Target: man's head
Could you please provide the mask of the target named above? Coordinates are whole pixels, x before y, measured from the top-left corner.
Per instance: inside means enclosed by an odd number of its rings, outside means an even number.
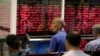
[[[18,50],[20,46],[20,44],[18,39],[16,35],[8,35],[6,38],[6,42],[9,48],[13,50]]]
[[[61,18],[54,18],[51,25],[51,29],[53,32],[57,32],[63,28],[64,26],[64,22],[65,21],[61,20]]]
[[[76,31],[72,31],[68,32],[68,35],[66,37],[66,48],[69,50],[73,48],[78,48],[80,44],[81,38],[80,34]]]
[[[100,37],[100,24],[96,24],[92,27],[93,35],[95,38]]]

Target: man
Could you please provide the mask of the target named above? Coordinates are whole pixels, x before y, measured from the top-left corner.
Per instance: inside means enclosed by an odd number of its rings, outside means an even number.
[[[12,56],[20,56],[19,53],[21,50],[20,43],[17,36],[15,35],[8,35],[6,38],[6,42],[8,46],[9,55]]]
[[[62,18],[55,18],[52,22],[51,27],[51,31],[55,33],[56,33],[56,34],[52,36],[50,44],[49,52],[64,52],[66,50],[65,45],[66,32],[65,32],[63,28],[64,26],[64,22],[60,19]]]
[[[91,41],[85,46],[85,50],[83,51],[100,51],[100,24],[96,24],[92,27],[93,35],[95,38],[95,40]]]
[[[82,52],[79,48],[80,43],[81,39],[81,37],[78,32],[74,31],[70,31],[67,36],[66,39],[66,47],[68,51],[69,52],[67,52],[62,56],[90,56]]]
[[[29,53],[30,49],[28,43],[29,41],[26,35],[24,36],[18,35],[17,39],[18,37],[20,44],[20,45],[22,49],[22,53],[25,54]]]

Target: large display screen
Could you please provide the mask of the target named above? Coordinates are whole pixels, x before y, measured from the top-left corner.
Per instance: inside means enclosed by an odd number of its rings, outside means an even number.
[[[17,34],[26,34],[30,33],[30,32],[34,34],[34,33],[38,32],[38,33],[42,31],[46,32],[50,30],[51,21],[52,21],[54,17],[60,17],[61,13],[60,14],[61,10],[61,0],[54,0],[56,1],[52,0],[30,0],[20,1],[21,0],[18,1],[17,12]]]
[[[91,28],[94,24],[100,24],[100,7],[96,7],[96,6],[95,7],[89,8],[89,6],[83,6],[83,7],[79,7],[76,11],[77,11],[77,13],[75,13],[75,7],[71,6],[65,8],[65,28],[66,30],[77,30],[79,32],[83,34],[91,34],[92,33]],[[76,15],[75,15],[76,14]]]
[[[17,34],[27,34],[29,32],[34,32],[45,31],[49,31],[51,22],[52,21],[54,17],[60,17],[61,15],[61,0],[53,1],[55,0],[27,0],[23,1],[19,0],[18,2],[17,13]],[[72,30],[76,30],[82,34],[91,34],[92,32],[91,27],[95,24],[100,24],[100,8],[99,1],[81,0],[65,0],[65,13],[64,17],[65,15],[64,21],[65,19],[65,27],[64,27],[66,31]]]
[[[66,31],[73,30],[77,30],[79,33],[84,34],[92,34],[92,30],[91,29],[94,24],[100,24],[100,1],[96,0],[66,0],[66,1],[65,5],[66,3],[65,8],[65,29]]]

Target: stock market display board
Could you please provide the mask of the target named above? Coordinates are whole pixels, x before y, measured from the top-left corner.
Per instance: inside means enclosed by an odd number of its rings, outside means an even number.
[[[48,1],[43,3],[44,0],[29,0],[25,0],[23,3],[19,1],[19,3],[17,7],[17,34],[27,34],[29,32],[35,32],[40,31],[38,30],[44,27],[43,25],[45,24],[46,25],[46,29],[48,29],[45,31],[49,31],[51,22],[52,21],[54,17],[60,17],[61,13],[61,0],[56,1],[58,2],[53,2],[53,0],[46,0],[44,1]],[[71,2],[65,3],[65,16],[64,14],[65,18],[64,19],[65,23],[65,27],[64,27],[66,31],[72,30],[76,30],[82,34],[91,34],[92,32],[91,27],[95,24],[100,24],[100,8],[99,1],[97,2],[87,0],[86,2],[85,0],[79,1],[77,0],[77,2],[73,3],[75,1],[73,0],[72,1],[70,0]],[[81,4],[76,3],[78,2]],[[64,0],[66,1],[68,0]],[[33,1],[33,3],[31,2]],[[26,1],[28,2],[25,2]]]
[[[57,0],[53,3],[52,2],[51,3],[49,2],[48,1],[50,0],[39,0],[40,1],[37,0],[32,0],[33,2],[34,3],[30,3],[31,0],[25,0],[27,1],[23,4],[20,0],[18,3],[19,3],[17,7],[17,34],[27,34],[29,32],[37,32],[42,31],[46,30],[44,31],[49,31],[51,23],[51,21],[52,21],[54,17],[60,17],[61,13],[61,7],[60,2],[61,4],[60,0]],[[40,3],[42,2],[41,1],[46,1],[44,2]],[[45,29],[42,28],[46,27],[45,28]],[[51,5],[51,4],[52,3],[53,5]],[[47,4],[49,3],[50,3],[50,4]],[[51,0],[52,1],[54,0]]]
[[[100,1],[96,0],[65,0],[65,19],[64,17],[65,21],[65,29],[66,31],[73,30],[77,30],[78,32],[82,34],[87,34],[85,35],[89,34],[92,34],[92,30],[91,29],[94,24],[100,24]]]
[[[100,7],[96,7],[96,6],[92,8],[89,8],[89,6],[79,7],[77,10],[76,9],[77,13],[75,13],[75,8],[72,6],[68,6],[70,7],[66,7],[65,10],[65,29],[68,30],[76,30],[81,33],[84,34],[91,34],[92,32],[91,27],[95,24],[100,24]],[[76,14],[78,15],[75,15]]]

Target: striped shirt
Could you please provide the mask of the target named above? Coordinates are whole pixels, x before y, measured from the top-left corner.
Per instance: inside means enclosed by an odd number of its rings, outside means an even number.
[[[84,51],[100,51],[100,37],[94,40],[89,42],[85,47]]]

